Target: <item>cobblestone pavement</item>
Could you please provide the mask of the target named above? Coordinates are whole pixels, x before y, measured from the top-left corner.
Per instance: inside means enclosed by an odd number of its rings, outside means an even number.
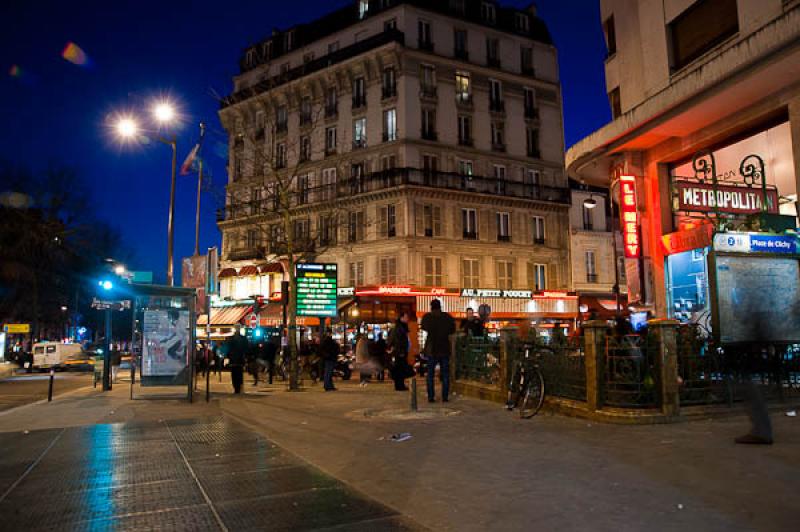
[[[266,530],[316,530],[333,528],[350,530],[399,531],[420,529],[393,510],[358,493],[292,455],[246,427],[224,417],[109,424],[0,434],[0,529],[5,530]]]

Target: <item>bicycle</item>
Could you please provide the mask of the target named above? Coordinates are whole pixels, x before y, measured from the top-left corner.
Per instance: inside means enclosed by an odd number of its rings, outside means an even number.
[[[514,362],[506,407],[509,411],[519,406],[520,419],[530,419],[537,414],[543,405],[546,391],[544,377],[537,361],[537,354],[532,346],[526,346],[523,357]],[[542,349],[539,345],[535,350]]]

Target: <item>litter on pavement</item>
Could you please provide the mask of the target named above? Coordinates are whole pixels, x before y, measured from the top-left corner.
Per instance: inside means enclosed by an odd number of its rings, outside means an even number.
[[[408,440],[412,438],[412,434],[406,432],[404,433],[398,433],[391,435],[390,440],[396,442],[400,442]]]
[[[796,410],[794,410],[786,412],[786,416],[791,417],[796,417],[797,415],[797,414]]]

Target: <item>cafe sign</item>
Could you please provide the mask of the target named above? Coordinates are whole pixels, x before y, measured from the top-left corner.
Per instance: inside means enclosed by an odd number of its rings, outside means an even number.
[[[675,181],[676,201],[675,210],[689,212],[712,212],[716,211],[726,213],[744,215],[763,212],[778,213],[778,194],[776,189],[772,188],[766,189],[766,209],[764,209],[764,191],[752,187],[720,184],[716,185],[686,181]]]

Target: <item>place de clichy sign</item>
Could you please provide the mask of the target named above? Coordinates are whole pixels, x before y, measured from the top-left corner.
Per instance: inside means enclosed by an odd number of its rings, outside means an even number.
[[[761,189],[742,186],[722,185],[716,185],[716,195],[713,185],[706,183],[697,183],[685,181],[677,181],[675,184],[678,196],[677,211],[712,212],[716,209],[721,212],[736,214],[753,214],[762,212],[762,205],[764,197]],[[767,212],[778,213],[778,198],[777,189],[766,189],[767,197]]]

